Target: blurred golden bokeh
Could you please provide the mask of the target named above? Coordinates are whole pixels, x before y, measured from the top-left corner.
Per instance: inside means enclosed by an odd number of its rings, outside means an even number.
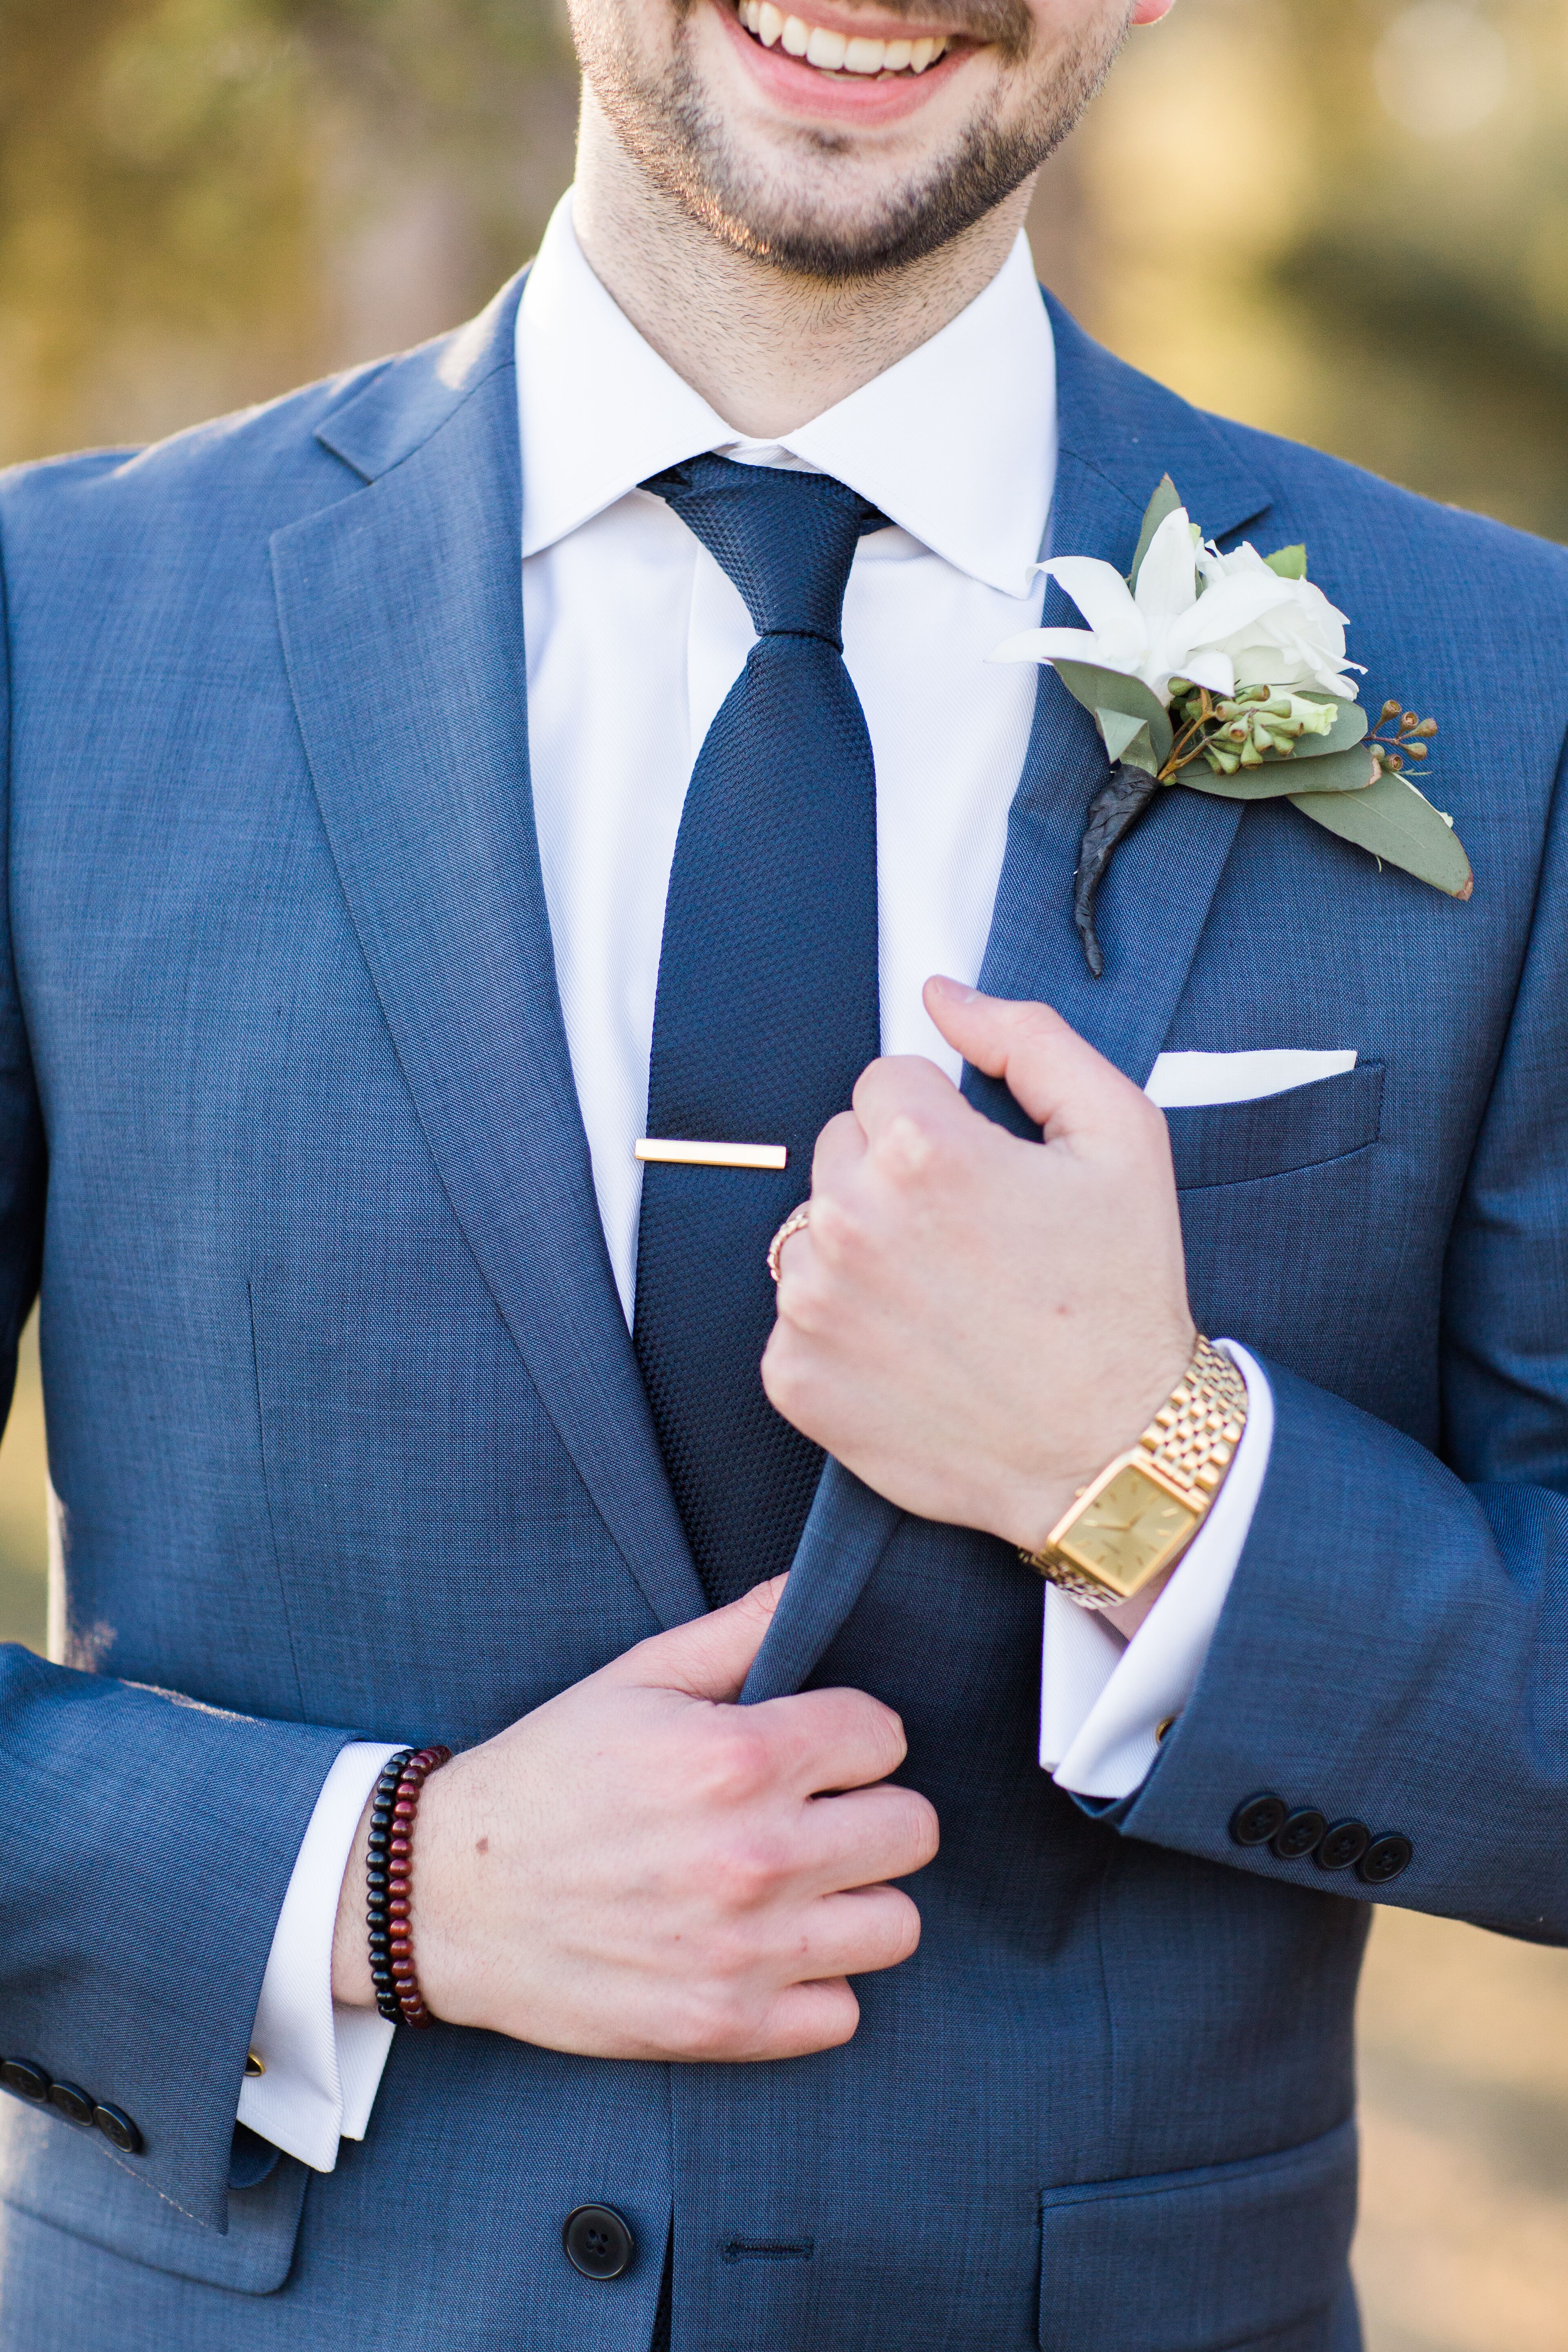
[[[1568,541],[1568,0],[1182,0],[1169,23],[1131,41],[1097,108],[1046,169],[1029,222],[1040,271],[1091,330],[1142,367],[1223,414],[1313,442],[1430,495]],[[0,0],[0,463],[90,443],[142,440],[438,331],[469,314],[529,253],[571,169],[576,82],[561,15],[547,0]],[[1568,1956],[1390,1909],[1379,1916],[1362,2000],[1366,2174],[1358,2260],[1371,2352],[1568,2352]],[[32,1331],[0,1460],[0,1636],[44,1644],[44,1427]]]

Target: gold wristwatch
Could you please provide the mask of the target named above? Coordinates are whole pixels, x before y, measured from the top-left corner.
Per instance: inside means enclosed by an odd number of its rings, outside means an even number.
[[[1246,1424],[1247,1410],[1247,1386],[1236,1366],[1200,1335],[1184,1377],[1134,1446],[1116,1458],[1078,1496],[1038,1551],[1020,1550],[1022,1560],[1089,1609],[1108,1610],[1130,1600],[1179,1559],[1199,1529],[1223,1482]]]

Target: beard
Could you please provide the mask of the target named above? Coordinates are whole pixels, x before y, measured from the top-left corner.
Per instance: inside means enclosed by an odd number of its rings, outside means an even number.
[[[868,277],[921,261],[972,227],[1034,173],[1072,129],[1106,78],[1126,35],[1126,16],[1119,9],[1074,38],[1020,117],[1005,121],[998,94],[965,126],[950,153],[925,162],[897,184],[856,199],[852,184],[869,176],[847,136],[803,125],[795,133],[806,171],[795,170],[784,154],[758,157],[742,153],[729,125],[699,87],[687,35],[697,0],[677,0],[679,20],[673,62],[661,78],[644,76],[607,13],[574,26],[583,71],[622,147],[657,186],[678,202],[690,218],[734,251],[800,277],[832,282]],[[977,0],[964,16],[963,35],[996,45],[1006,65],[1026,69],[1038,34],[1025,0]],[[832,183],[837,158],[848,190],[837,195]]]

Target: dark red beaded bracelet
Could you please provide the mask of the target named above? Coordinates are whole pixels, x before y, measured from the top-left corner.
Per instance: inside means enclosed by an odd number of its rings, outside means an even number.
[[[420,1994],[414,1961],[411,1919],[412,1838],[418,1801],[426,1780],[450,1759],[450,1748],[437,1745],[416,1750],[404,1749],[388,1760],[377,1780],[373,1802],[366,1868],[371,1971],[379,2012],[390,2021],[425,2028],[434,2021]]]

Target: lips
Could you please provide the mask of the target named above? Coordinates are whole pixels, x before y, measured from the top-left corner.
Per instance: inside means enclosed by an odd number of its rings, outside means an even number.
[[[828,75],[853,75],[866,79],[922,75],[952,45],[947,37],[879,38],[844,34],[781,10],[773,0],[740,0],[736,14],[742,27],[765,48],[779,47],[787,55]]]

